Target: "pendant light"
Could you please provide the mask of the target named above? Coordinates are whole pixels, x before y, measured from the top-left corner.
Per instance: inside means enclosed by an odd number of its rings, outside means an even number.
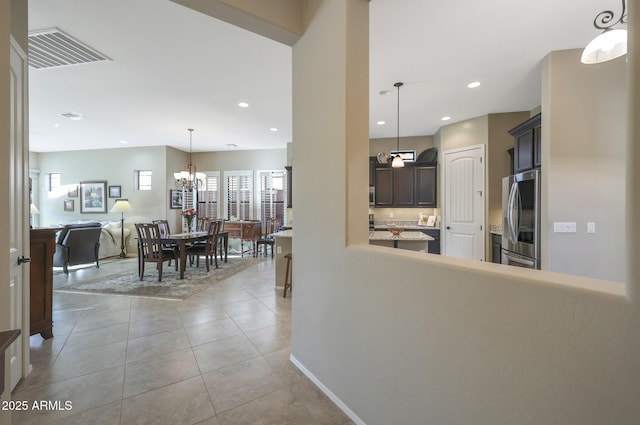
[[[189,162],[185,170],[174,173],[175,183],[177,188],[190,192],[201,187],[206,176],[204,173],[198,173],[195,166],[192,162],[192,134],[195,129],[188,129],[190,142],[189,149]]]
[[[594,20],[593,25],[598,29],[604,31],[591,41],[585,48],[581,57],[581,62],[585,64],[595,64],[605,62],[627,54],[627,29],[613,29],[614,25],[627,23],[626,0],[622,0],[622,12],[620,18],[613,22],[615,15],[613,11],[607,10],[599,13]]]
[[[403,82],[398,82],[393,85],[397,88],[397,142],[396,155],[394,156],[391,164],[393,168],[401,168],[405,166],[404,161],[399,153],[399,131],[400,125],[399,121],[400,115],[400,104],[399,95],[400,89],[403,85]]]

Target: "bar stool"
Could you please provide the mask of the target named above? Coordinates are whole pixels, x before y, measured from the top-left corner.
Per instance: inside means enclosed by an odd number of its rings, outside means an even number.
[[[292,276],[291,269],[292,255],[293,254],[289,253],[284,256],[287,260],[285,278],[283,297],[284,298],[286,298],[287,289],[292,289]]]

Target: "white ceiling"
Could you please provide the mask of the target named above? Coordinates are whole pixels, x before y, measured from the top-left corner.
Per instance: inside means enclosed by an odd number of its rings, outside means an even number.
[[[104,148],[167,145],[188,151],[188,128],[194,128],[193,151],[282,148],[292,139],[291,48],[164,0],[29,0],[29,30],[57,27],[112,59],[112,61],[40,70],[30,69],[30,149],[38,152]],[[395,82],[404,81],[400,94],[400,136],[432,135],[443,123],[440,118],[446,115],[453,117],[447,124],[489,113],[530,110],[540,105],[540,61],[549,51],[583,47],[599,32],[591,25],[595,16],[605,8],[620,14],[620,0],[450,0],[373,0],[370,4],[370,137],[395,137],[397,106]],[[72,111],[86,115],[86,120],[70,121],[59,114]],[[479,88],[469,90],[465,85],[474,80],[483,82]],[[238,102],[249,102],[249,108],[239,108]],[[383,90],[392,91],[384,97],[378,93]],[[388,122],[382,127],[375,123],[380,120]]]

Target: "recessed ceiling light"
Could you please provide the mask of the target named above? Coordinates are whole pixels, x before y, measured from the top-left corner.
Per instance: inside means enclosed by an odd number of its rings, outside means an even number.
[[[385,125],[386,123],[386,121],[380,120],[382,121],[378,121],[377,124],[378,125]]]
[[[383,95],[381,96],[388,95],[390,92],[390,90],[383,90],[379,92],[379,95]]]
[[[79,113],[73,112],[69,112],[65,113],[62,113],[60,114],[61,116],[71,120],[81,120],[86,118],[85,116]]]
[[[273,127],[269,129],[269,130],[273,132],[277,132],[278,130],[278,128]]]
[[[472,82],[467,85],[468,88],[476,88],[480,86],[481,84],[481,82],[477,81],[473,82]]]
[[[233,148],[234,148],[238,146],[237,144],[230,143],[225,145],[228,147]]]
[[[245,102],[242,102],[238,103],[238,106],[244,108],[250,107],[249,106],[249,104]]]
[[[122,144],[128,144],[128,141],[124,140],[120,140],[119,143]]]
[[[445,116],[440,119],[443,121],[447,121],[451,119],[451,117],[449,116]]]
[[[54,128],[58,128],[61,126],[57,123],[53,125]]]

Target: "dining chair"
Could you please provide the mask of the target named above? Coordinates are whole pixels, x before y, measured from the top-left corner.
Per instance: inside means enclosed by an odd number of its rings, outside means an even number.
[[[158,282],[162,280],[163,261],[175,260],[175,270],[178,271],[178,257],[176,250],[165,247],[162,241],[158,224],[152,223],[136,223],[135,225],[138,237],[138,269],[140,281],[144,278],[145,263],[150,262],[156,263],[156,267],[158,271]]]
[[[151,221],[153,224],[157,224],[159,229],[161,239],[164,238],[171,234],[169,224],[167,220],[161,219]],[[177,244],[165,243],[162,246],[166,249],[171,249],[178,250]],[[171,265],[171,259],[168,264]]]
[[[255,258],[256,254],[256,248],[255,243],[256,239],[255,234],[256,227],[254,223],[250,222],[251,223],[242,223],[241,228],[241,256],[243,257],[245,252],[244,247],[244,243],[247,242],[250,248],[246,251],[252,251]]]
[[[196,231],[208,231],[210,225],[211,219],[208,217],[202,217],[198,216],[196,223]],[[191,245],[192,247],[199,246],[204,246],[208,241],[199,241],[195,242]],[[192,266],[194,262],[195,254],[186,253],[189,257],[189,265]]]
[[[265,219],[264,234],[256,242],[256,257],[261,245],[262,247],[263,245],[265,257],[267,254],[267,247],[271,247],[271,257],[273,260],[274,254],[275,238],[270,235],[276,232],[279,226],[277,218],[273,217],[269,217]]]
[[[213,220],[209,222],[207,232],[208,232],[206,240],[204,244],[195,244],[190,247],[186,248],[186,253],[187,255],[196,257],[196,266],[199,267],[199,262],[200,256],[205,256],[206,270],[210,272],[210,266],[215,260],[215,267],[218,268],[217,254],[218,236],[221,220]]]

